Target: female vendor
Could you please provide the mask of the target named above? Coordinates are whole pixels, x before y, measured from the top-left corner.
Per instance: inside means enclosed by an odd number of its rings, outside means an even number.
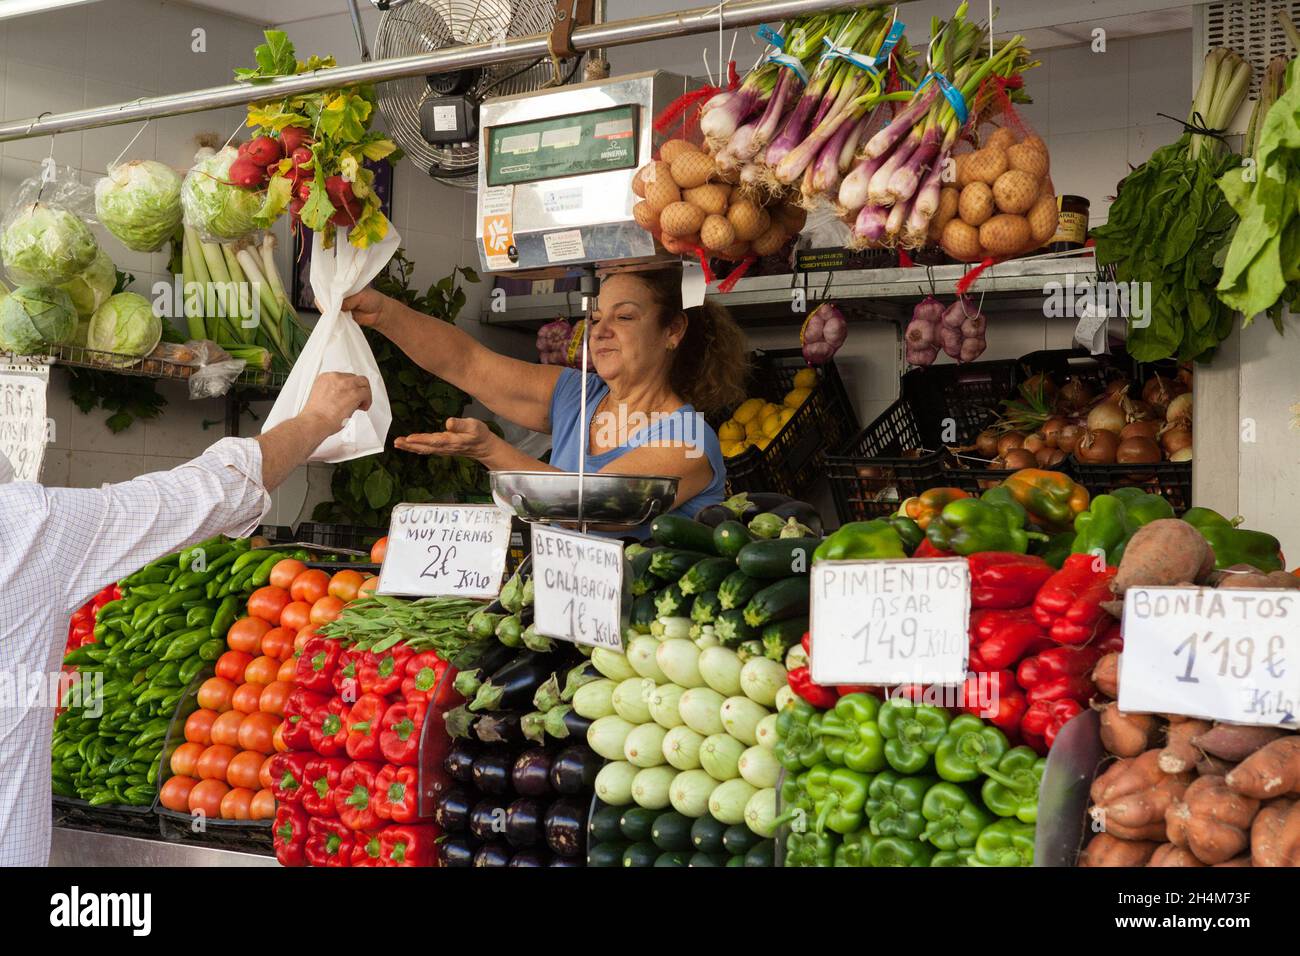
[[[342,303],[360,325],[379,330],[424,369],[463,390],[498,415],[530,430],[552,434],[550,465],[527,456],[474,419],[447,419],[444,432],[397,437],[396,447],[410,452],[471,457],[490,470],[578,471],[580,442],[587,441],[585,469],[590,472],[671,476],[680,479],[674,510],[689,517],[724,498],[725,468],[717,436],[703,416],[729,408],[742,399],[746,349],[741,331],[724,308],[711,303],[688,309],[682,307],[679,270],[619,273],[603,279],[591,324],[589,349],[596,374],[581,375],[577,369],[531,363],[497,354],[452,325],[420,313],[370,288]],[[580,392],[587,387],[587,422],[580,422]]]

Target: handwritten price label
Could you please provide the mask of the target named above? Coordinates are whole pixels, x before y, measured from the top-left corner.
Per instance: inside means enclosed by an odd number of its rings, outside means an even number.
[[[388,551],[380,576],[379,593],[408,596],[494,598],[500,588],[510,536],[510,515],[492,505],[401,504],[394,508],[390,524]]]
[[[968,564],[960,559],[897,561],[825,561],[814,563],[811,574],[811,607],[812,649],[809,672],[817,684],[954,684],[966,680],[970,584]]]
[[[535,586],[534,621],[537,632],[543,636],[622,652],[621,631],[625,561],[621,542],[535,524],[532,530],[533,577]]]
[[[1248,724],[1296,727],[1300,692],[1300,592],[1286,590],[1159,588],[1134,588],[1126,591],[1123,624],[1125,647],[1121,660],[1119,707],[1124,711],[1170,713]]]
[[[38,481],[48,438],[46,400],[50,369],[48,364],[0,363],[0,453],[4,454],[13,468],[15,481]]]

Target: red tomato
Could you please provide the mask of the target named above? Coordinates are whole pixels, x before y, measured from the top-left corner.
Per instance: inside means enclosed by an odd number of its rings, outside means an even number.
[[[249,663],[244,672],[244,681],[265,686],[273,682],[279,669],[280,663],[277,659],[267,656],[261,656]]]
[[[250,820],[273,819],[276,813],[276,800],[270,788],[262,788],[255,793],[250,804]]]
[[[219,809],[221,819],[234,820],[249,820],[251,804],[255,791],[245,788],[235,788],[227,792],[222,798]]]
[[[207,709],[201,709],[190,714],[185,723],[184,732],[185,740],[206,746],[211,743],[211,728],[218,715],[215,710]]]
[[[365,579],[358,571],[345,569],[335,573],[330,580],[328,591],[330,595],[346,603],[356,598],[360,586],[364,583]]]
[[[273,586],[284,589],[289,589],[293,581],[302,571],[306,570],[306,565],[299,560],[286,558],[274,565],[270,574],[269,583]]]
[[[296,657],[290,656],[281,663],[276,675],[276,681],[292,684],[295,678],[297,663]]]
[[[256,751],[263,754],[271,754],[275,750],[273,735],[282,722],[281,718],[273,714],[255,713],[248,716],[240,728],[238,738],[239,746],[244,749]]]
[[[259,702],[259,710],[282,717],[286,701],[293,688],[292,681],[287,682],[278,679],[264,687]]]
[[[230,789],[224,781],[216,779],[204,779],[195,784],[189,792],[187,804],[189,811],[193,814],[201,814],[206,817],[215,819],[220,818],[222,800]]]
[[[260,700],[264,685],[253,682],[247,682],[240,685],[232,696],[232,712],[239,712],[246,715],[254,713],[260,710]]]
[[[165,808],[177,812],[184,813],[189,811],[189,798],[194,786],[200,782],[191,776],[174,775],[165,782],[160,791],[160,801]]]
[[[264,789],[270,789],[273,784],[273,777],[271,771],[272,760],[274,755],[267,755],[263,759],[259,769],[259,773],[258,778],[260,787]]]
[[[283,626],[270,631],[262,637],[261,648],[261,654],[273,658],[278,661],[282,661],[292,656],[295,631]]]
[[[243,679],[244,670],[254,658],[252,654],[235,650],[229,650],[222,654],[218,659],[215,666],[215,675],[237,683]]]
[[[194,777],[197,771],[197,761],[205,749],[205,745],[193,742],[182,743],[173,753],[170,762],[170,767],[173,774],[184,777]]]
[[[385,561],[388,542],[388,538],[385,536],[378,539],[372,546],[370,553],[370,562],[374,564],[381,564]]]
[[[226,779],[233,787],[246,788],[254,790],[260,789],[260,770],[265,756],[257,752],[245,750],[237,754],[231,760],[227,768]]]
[[[272,625],[258,617],[246,617],[234,622],[227,635],[227,643],[231,650],[251,654],[259,653],[262,636],[272,629]]]
[[[318,630],[316,626],[309,624],[307,626],[299,630],[294,640],[294,648],[295,654],[300,651],[307,641],[314,637],[318,636]]]
[[[215,676],[206,680],[199,689],[197,699],[201,708],[222,712],[229,710],[231,706],[231,698],[236,688],[235,684],[227,679]]]
[[[283,610],[291,601],[290,595],[283,588],[267,586],[258,589],[249,597],[248,608],[250,614],[267,622],[274,626],[278,626],[281,622],[281,614]]]
[[[310,618],[311,604],[303,601],[294,601],[285,607],[281,615],[281,627],[296,632],[300,632],[310,624]]]
[[[325,596],[316,601],[312,606],[311,613],[311,623],[318,627],[336,620],[344,606],[343,601],[331,596]]]
[[[290,589],[292,600],[301,601],[312,604],[328,594],[329,576],[325,571],[318,569],[309,569],[299,574],[294,580]]]
[[[238,752],[234,746],[220,744],[213,744],[204,750],[197,763],[198,776],[203,780],[225,780],[228,766],[230,762]]]
[[[377,590],[379,583],[379,577],[375,576],[366,579],[359,588],[358,597],[363,597]]]
[[[289,747],[283,736],[285,726],[285,722],[281,721],[274,732],[272,742],[275,753],[287,752]]]
[[[237,744],[239,729],[248,713],[234,709],[231,709],[221,714],[213,723],[211,730],[212,745],[222,745],[233,746]]]

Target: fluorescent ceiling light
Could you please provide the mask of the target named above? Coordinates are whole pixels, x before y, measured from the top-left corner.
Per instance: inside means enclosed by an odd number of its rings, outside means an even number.
[[[0,0],[0,19],[12,18],[95,2],[95,0]]]

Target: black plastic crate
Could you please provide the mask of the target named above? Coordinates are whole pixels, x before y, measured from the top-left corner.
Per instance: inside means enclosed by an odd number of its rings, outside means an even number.
[[[375,541],[387,534],[387,529],[368,528],[363,526],[339,524],[328,524],[308,521],[300,523],[294,533],[293,541],[356,551],[368,552]]]
[[[1087,464],[1079,462],[1071,456],[1072,470],[1076,481],[1081,484],[1094,496],[1111,492],[1122,487],[1136,487],[1163,496],[1179,516],[1192,506],[1192,463],[1164,461],[1152,464]]]
[[[84,799],[52,795],[52,825],[66,828],[92,830],[105,833],[132,836],[157,837],[158,825],[155,813],[157,801],[145,806],[107,805],[92,806]]]
[[[823,472],[827,449],[837,447],[858,429],[856,415],[833,360],[818,367],[818,384],[766,449],[752,448],[726,461],[728,493],[753,492],[775,492],[797,497],[811,486]],[[752,358],[749,395],[779,404],[792,388],[795,374],[807,366],[800,349],[757,351]]]
[[[843,523],[885,516],[896,511],[901,501],[933,486],[942,484],[944,451],[940,445],[924,441],[915,411],[908,401],[900,398],[837,454],[827,456],[825,465],[839,520]],[[918,449],[924,452],[916,457],[904,457],[903,452]]]
[[[944,364],[912,369],[902,376],[901,397],[915,410],[922,447],[970,444],[993,416],[1001,410],[1001,403],[1014,393],[1019,366],[1013,359],[961,364]]]

